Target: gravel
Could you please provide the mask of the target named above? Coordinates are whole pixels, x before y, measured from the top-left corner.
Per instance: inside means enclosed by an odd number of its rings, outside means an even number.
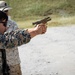
[[[17,48],[19,48],[19,53],[21,61],[21,65],[22,73],[24,75],[75,75],[75,26],[73,25],[67,27],[66,26],[64,27],[52,27],[48,28],[47,32],[45,34],[41,35],[39,35],[35,37],[27,44],[23,45]]]

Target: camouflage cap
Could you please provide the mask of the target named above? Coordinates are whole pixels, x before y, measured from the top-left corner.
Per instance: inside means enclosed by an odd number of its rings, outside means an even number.
[[[4,1],[0,1],[0,11],[4,11],[12,9],[9,5],[8,7],[8,4]]]

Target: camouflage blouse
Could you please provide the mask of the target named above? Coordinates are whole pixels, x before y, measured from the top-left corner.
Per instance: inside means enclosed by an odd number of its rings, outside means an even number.
[[[25,44],[29,42],[31,38],[30,34],[25,31],[27,30],[18,30],[20,29],[10,32],[5,32],[4,35],[0,33],[0,49],[6,49],[6,52],[7,56],[6,54],[7,58],[7,62],[9,66],[12,65],[14,65],[20,63],[20,61],[18,53],[18,49],[16,49],[17,47],[23,44]],[[2,57],[1,59],[2,55],[0,51],[0,75],[2,72]],[[15,57],[15,55],[16,55],[16,56]],[[14,63],[14,61],[15,61],[15,62]]]
[[[0,32],[0,49],[12,48],[15,47],[19,46],[23,44],[25,44],[29,42],[31,38],[30,34],[25,31],[27,30],[21,30],[20,29],[13,31],[9,32],[5,32],[3,36]]]
[[[6,48],[6,56],[8,65],[11,66],[9,65],[13,66],[17,64],[20,64],[21,61],[20,60],[18,47],[13,47],[15,48],[9,48],[11,49]],[[8,28],[6,32],[13,31],[19,28],[18,27],[18,26],[16,22],[10,19],[12,18],[9,16],[8,17],[7,26]],[[15,62],[14,63],[14,61],[15,61]]]

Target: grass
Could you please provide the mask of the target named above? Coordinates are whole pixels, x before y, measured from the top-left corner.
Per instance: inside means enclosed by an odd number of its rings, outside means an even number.
[[[24,29],[25,28],[31,28],[32,26],[32,20],[27,20],[29,21],[17,21],[17,23],[19,27],[20,28]]]
[[[71,16],[69,17],[57,17],[56,19],[56,17],[51,20],[53,21],[49,22],[49,26],[63,26],[74,25],[75,23],[75,16]]]
[[[74,25],[75,23],[75,16],[63,17],[51,16],[52,20],[48,22],[48,27],[52,27],[61,26],[65,26]],[[38,18],[34,18],[29,20],[30,19],[23,21],[25,20],[21,21],[17,21],[18,24],[20,28],[28,28],[35,27],[31,24],[34,22],[38,20],[40,20],[40,18],[42,18],[41,19],[45,17],[39,17]]]
[[[75,0],[6,0],[10,7],[11,6],[13,8],[10,12],[11,17],[15,20],[16,20],[20,28],[26,28],[33,27],[32,22],[34,22],[43,18],[46,16],[49,16],[50,15],[52,19],[49,23],[48,21],[48,25],[49,27],[52,26],[63,26],[68,25],[75,24],[75,15],[74,17],[75,13]]]
[[[28,16],[42,16],[47,15],[47,16],[51,14],[51,13],[55,14],[59,14],[63,12],[70,14],[70,15],[75,14],[75,3],[74,5],[75,1],[75,0],[20,0],[22,1],[18,0],[4,0],[7,1],[9,5],[13,8],[10,12],[12,17],[16,20],[20,18],[24,18],[23,19]]]

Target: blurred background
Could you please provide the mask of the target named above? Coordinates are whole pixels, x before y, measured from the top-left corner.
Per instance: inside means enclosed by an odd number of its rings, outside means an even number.
[[[22,28],[27,27],[32,27],[31,23],[39,19],[39,20],[47,16],[50,16],[52,18],[51,23],[50,21],[48,26],[59,26],[63,25],[63,27],[65,23],[66,25],[75,24],[75,1],[73,0],[4,0],[8,2],[9,6],[13,7],[12,8],[11,12],[10,10],[10,16],[11,14],[12,18],[18,22],[20,27]]]
[[[10,12],[11,17],[17,22],[20,28],[26,28],[33,27],[32,23],[36,21],[44,18],[48,16],[51,17],[52,20],[48,22],[48,26],[49,26],[47,33],[44,35],[38,36],[34,38],[31,41],[31,42],[25,45],[19,47],[18,46],[20,55],[22,71],[23,75],[75,75],[75,26],[71,26],[74,25],[75,25],[75,0],[4,0],[8,2],[9,6],[13,7],[12,8],[12,10]],[[38,42],[39,40],[40,42],[40,43]]]

